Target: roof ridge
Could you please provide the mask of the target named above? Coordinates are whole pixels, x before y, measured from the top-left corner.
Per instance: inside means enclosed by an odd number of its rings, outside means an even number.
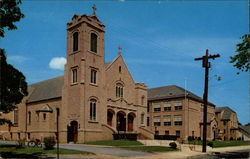
[[[63,77],[65,75],[60,75],[62,76],[59,76],[48,79],[41,81],[28,85],[29,86],[33,86],[38,84],[45,83],[46,82],[54,79]]]
[[[147,88],[150,89],[156,89],[169,87],[173,86],[178,87],[177,85],[166,85],[168,86],[163,86],[152,88]]]

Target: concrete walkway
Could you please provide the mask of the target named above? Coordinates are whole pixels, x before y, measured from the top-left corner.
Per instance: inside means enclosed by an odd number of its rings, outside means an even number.
[[[96,146],[81,144],[60,144],[60,148],[70,149],[73,150],[77,150],[91,152],[98,154],[110,155],[114,156],[123,157],[134,157],[145,156],[149,156],[153,155],[151,153],[135,151],[121,149],[108,146]]]

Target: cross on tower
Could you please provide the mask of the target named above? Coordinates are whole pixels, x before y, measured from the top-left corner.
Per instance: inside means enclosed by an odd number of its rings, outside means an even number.
[[[119,44],[118,48],[119,52],[117,53],[121,54],[122,48]]]
[[[96,11],[97,9],[95,3],[92,7],[93,11],[93,15],[96,15]]]

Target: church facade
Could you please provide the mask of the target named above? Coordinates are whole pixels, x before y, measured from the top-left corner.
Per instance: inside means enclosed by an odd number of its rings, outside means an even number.
[[[0,114],[2,117],[13,118],[14,125],[10,127],[6,126],[1,126],[1,134],[4,138],[12,140],[21,139],[42,139],[47,136],[55,136],[57,129],[57,120],[58,118],[59,136],[60,142],[88,142],[92,141],[113,139],[112,134],[119,133],[131,133],[142,134],[147,131],[145,127],[147,106],[147,86],[142,83],[135,83],[122,57],[121,52],[112,62],[104,63],[104,42],[105,26],[96,18],[95,9],[92,15],[74,15],[71,21],[67,23],[67,64],[65,65],[64,76],[62,76],[33,84],[29,86],[29,96],[25,97],[16,110],[9,114]]]

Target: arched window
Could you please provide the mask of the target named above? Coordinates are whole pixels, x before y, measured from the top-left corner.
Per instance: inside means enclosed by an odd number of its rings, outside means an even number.
[[[123,97],[123,85],[119,83],[116,85],[116,97]]]
[[[121,73],[122,69],[120,65],[119,68],[119,73]]]
[[[31,112],[29,110],[28,115],[28,123],[30,126],[31,122]]]
[[[76,33],[73,33],[73,52],[78,50],[78,32],[74,32]]]
[[[91,69],[91,77],[90,81],[92,84],[96,84],[97,82],[96,78],[97,80],[97,71],[95,69]]]
[[[141,123],[143,126],[144,122],[144,118],[145,114],[143,112],[141,115]]]
[[[44,114],[43,112],[43,120],[46,120],[46,116],[47,117],[45,112]]]
[[[18,109],[15,109],[14,112],[14,124],[13,122],[14,126],[18,126]]]
[[[141,98],[141,105],[144,105],[144,101],[145,97],[143,95]]]
[[[95,122],[96,118],[96,103],[97,103],[96,99],[91,99],[90,102],[90,120],[94,120]]]
[[[91,51],[97,53],[97,35],[95,33],[91,33],[91,46],[90,47]]]

